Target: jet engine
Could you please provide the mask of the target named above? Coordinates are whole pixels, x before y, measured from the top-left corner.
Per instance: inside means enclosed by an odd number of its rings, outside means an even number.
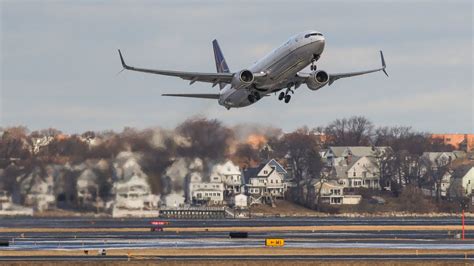
[[[232,81],[232,87],[238,89],[238,88],[247,87],[251,85],[254,81],[254,76],[252,72],[248,70],[243,70],[235,74]]]
[[[314,90],[314,91],[317,90],[321,88],[327,84],[329,80],[329,76],[327,72],[320,70],[319,71],[315,71],[310,74],[310,75],[307,79],[306,83],[309,89]]]

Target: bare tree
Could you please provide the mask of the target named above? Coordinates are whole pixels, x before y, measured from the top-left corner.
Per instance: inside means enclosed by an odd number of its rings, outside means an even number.
[[[285,134],[278,142],[274,144],[275,149],[280,158],[286,157],[288,163],[292,170],[294,179],[296,183],[297,189],[296,195],[294,195],[294,199],[299,202],[303,203],[302,192],[303,185],[301,181],[311,178],[319,178],[320,173],[323,165],[319,153],[317,138],[309,132],[307,128],[303,128],[291,133]]]
[[[333,145],[346,146],[357,146],[370,145],[371,141],[371,137],[373,132],[373,123],[364,117],[360,116],[354,116],[349,118],[338,119],[330,123],[325,129],[325,133],[330,136],[332,136],[331,140]]]
[[[202,118],[192,119],[186,121],[177,127],[176,131],[190,142],[190,145],[185,147],[178,147],[177,154],[188,157],[198,157],[216,160],[222,160],[225,156],[227,152],[229,142],[233,138],[233,134],[231,130],[223,125],[217,119],[210,120]]]

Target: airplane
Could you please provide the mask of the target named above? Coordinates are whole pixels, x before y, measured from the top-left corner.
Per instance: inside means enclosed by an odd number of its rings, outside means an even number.
[[[310,30],[295,35],[281,45],[246,69],[235,72],[230,71],[217,40],[212,41],[217,73],[191,72],[149,69],[133,67],[126,64],[120,50],[118,50],[122,66],[127,70],[170,76],[179,77],[185,80],[189,80],[191,85],[196,82],[204,82],[211,83],[213,88],[219,84],[219,92],[214,94],[162,94],[162,96],[186,97],[218,100],[218,103],[228,109],[248,106],[257,102],[265,96],[279,92],[278,99],[286,103],[290,103],[291,95],[300,85],[305,84],[310,90],[317,91],[326,85],[330,85],[338,79],[361,75],[381,71],[388,77],[386,66],[382,51],[380,53],[382,67],[369,70],[346,73],[328,73],[323,70],[318,70],[315,64],[322,54],[325,46],[325,38],[321,32]],[[311,73],[299,73],[310,64]]]

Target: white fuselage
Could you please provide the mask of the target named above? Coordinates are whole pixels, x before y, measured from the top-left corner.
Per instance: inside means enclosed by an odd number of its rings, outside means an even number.
[[[321,35],[310,35],[316,31],[309,31],[298,34],[292,37],[286,42],[255,63],[247,69],[254,73],[260,73],[266,77],[260,81],[248,87],[233,88],[231,83],[224,87],[220,92],[219,104],[228,108],[234,108],[243,107],[253,104],[248,99],[249,94],[256,90],[263,96],[291,86],[291,79],[300,71],[309,65],[315,56],[319,57],[323,52],[325,44],[325,38]]]

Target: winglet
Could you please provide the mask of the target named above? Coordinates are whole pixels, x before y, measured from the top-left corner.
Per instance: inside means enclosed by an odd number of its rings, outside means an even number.
[[[121,62],[122,65],[124,69],[129,69],[129,65],[128,67],[125,62],[121,53],[120,49],[118,49],[119,54]]]
[[[382,69],[385,74],[387,77],[389,76],[385,69],[386,69],[386,64],[384,58],[383,53],[380,49],[381,60],[382,64]]]

